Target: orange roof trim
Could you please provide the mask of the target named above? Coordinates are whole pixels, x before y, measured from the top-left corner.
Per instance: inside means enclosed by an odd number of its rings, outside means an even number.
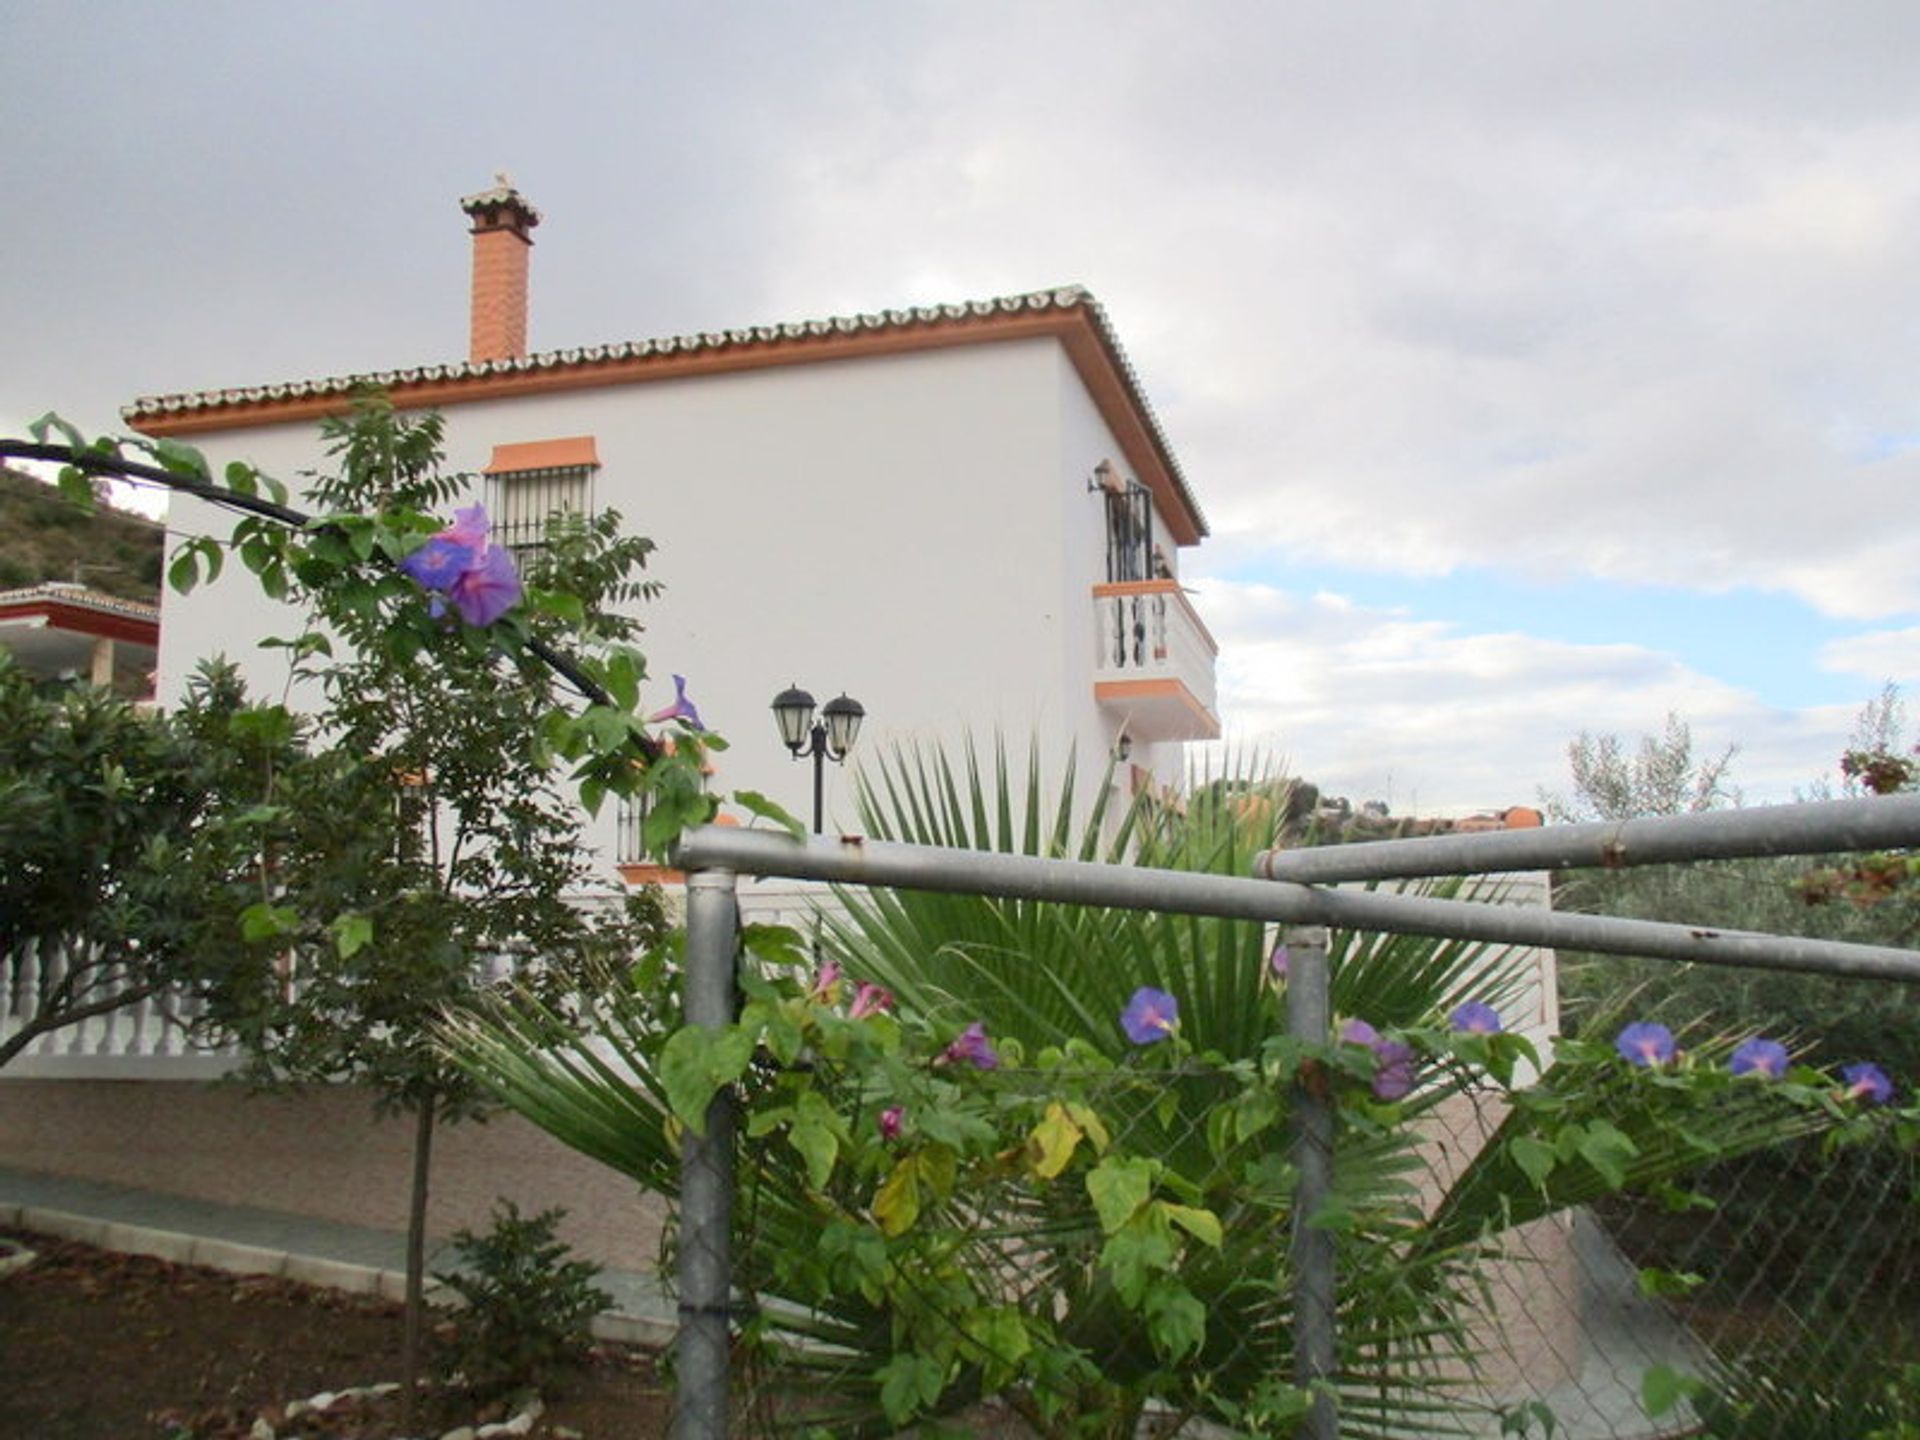
[[[496,445],[483,473],[494,474],[535,470],[592,467],[599,467],[595,438],[591,435],[538,441]]]
[[[439,408],[469,402],[977,344],[1051,338],[1062,345],[1140,482],[1148,486],[1176,544],[1193,545],[1208,533],[1207,522],[1132,368],[1097,300],[1080,286],[1023,295],[541,353],[491,361],[445,364],[255,387],[142,397],[121,412],[128,425],[149,436],[183,436],[313,420],[349,412],[359,389],[382,388],[401,409]]]

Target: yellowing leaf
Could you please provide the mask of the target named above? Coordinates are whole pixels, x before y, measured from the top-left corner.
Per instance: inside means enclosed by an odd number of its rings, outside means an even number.
[[[918,1168],[911,1156],[897,1163],[874,1197],[872,1211],[883,1232],[891,1238],[902,1234],[914,1224],[920,1213]]]
[[[1220,1220],[1209,1210],[1160,1201],[1160,1207],[1170,1221],[1204,1244],[1218,1250],[1223,1242],[1223,1232]]]
[[[1049,1105],[1042,1120],[1029,1135],[1030,1172],[1039,1179],[1049,1180],[1055,1178],[1066,1168],[1085,1133],[1058,1101]]]
[[[1065,1104],[1067,1114],[1080,1129],[1093,1146],[1096,1153],[1104,1153],[1111,1143],[1110,1134],[1097,1113],[1090,1107],[1078,1101],[1068,1100]]]

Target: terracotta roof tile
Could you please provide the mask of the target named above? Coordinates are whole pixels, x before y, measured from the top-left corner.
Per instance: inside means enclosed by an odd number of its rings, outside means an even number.
[[[897,334],[909,342],[914,332],[925,332],[933,344],[941,332],[1001,319],[1077,311],[1088,320],[1152,446],[1193,519],[1194,539],[1206,532],[1205,520],[1138,379],[1101,306],[1083,287],[1069,287],[960,303],[889,309],[875,312],[541,352],[514,358],[441,364],[295,381],[281,384],[143,396],[122,410],[124,420],[135,428],[212,430],[246,423],[247,411],[287,402],[324,402],[368,387],[389,390],[401,401],[409,388],[432,387],[434,396],[420,403],[454,403],[463,389],[486,390],[486,380],[512,376],[549,378],[556,383],[594,383],[594,368],[621,366],[650,357],[689,356],[721,360],[748,347],[805,348],[811,342],[854,336]]]

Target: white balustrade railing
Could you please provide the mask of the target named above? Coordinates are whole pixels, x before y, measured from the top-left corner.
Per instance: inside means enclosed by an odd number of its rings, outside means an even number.
[[[39,1078],[203,1079],[223,1074],[237,1065],[240,1052],[234,1047],[209,1048],[192,1043],[188,1027],[194,1017],[192,1001],[177,995],[148,996],[125,1006],[42,1033],[0,1071],[0,1079]],[[0,1041],[18,1035],[39,1014],[44,1000],[68,976],[72,960],[65,948],[27,944],[0,960]]]
[[[1095,681],[1176,679],[1209,714],[1217,714],[1215,663],[1218,646],[1176,580],[1103,583],[1093,586],[1096,642]]]

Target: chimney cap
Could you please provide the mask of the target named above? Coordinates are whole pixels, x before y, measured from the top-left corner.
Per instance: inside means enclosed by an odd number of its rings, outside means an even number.
[[[461,198],[460,207],[473,219],[476,230],[506,228],[516,230],[524,239],[529,231],[540,223],[541,215],[514,186],[510,176],[504,172],[495,172],[495,187]]]

